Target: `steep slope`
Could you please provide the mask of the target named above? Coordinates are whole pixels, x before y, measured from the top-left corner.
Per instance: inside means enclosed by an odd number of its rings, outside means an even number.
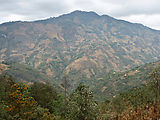
[[[2,62],[0,65],[0,71],[2,68],[2,71],[0,73],[2,75],[11,75],[14,79],[15,80],[19,82],[22,82],[28,84],[33,84],[33,82],[38,82],[47,83],[54,84],[55,86],[55,82],[50,80],[52,79],[51,78],[44,74],[33,68],[32,67],[17,63],[13,62]]]
[[[5,23],[0,25],[0,60],[12,61],[16,61],[22,63],[28,64],[38,69],[59,81],[60,76],[67,74],[73,82],[71,83],[75,85],[83,80],[89,84],[92,84],[93,80],[103,75],[107,72],[112,71],[123,71],[130,68],[160,59],[160,31],[153,30],[140,24],[135,24],[120,20],[118,20],[106,15],[99,16],[99,15],[93,12],[88,12],[76,11],[69,14],[66,14],[56,18],[51,18],[46,20],[42,20],[33,22],[17,22]]]

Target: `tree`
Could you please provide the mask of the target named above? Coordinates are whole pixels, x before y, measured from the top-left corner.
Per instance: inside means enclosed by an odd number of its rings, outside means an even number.
[[[9,114],[12,117],[10,118],[17,119],[21,118],[26,119],[24,118],[28,119],[33,117],[32,116],[34,109],[37,105],[37,103],[34,99],[34,98],[29,96],[28,87],[27,85],[23,84],[18,84],[16,83],[12,85],[9,92],[9,97],[7,98],[9,98],[7,103],[8,107],[7,109]]]
[[[69,80],[67,76],[68,75],[64,75],[62,80],[62,84],[61,85],[64,89],[65,100],[66,102],[66,100],[68,89],[71,85],[70,86]]]
[[[97,103],[95,102],[93,98],[93,93],[88,89],[90,88],[82,84],[80,84],[74,92],[70,95],[70,99],[68,99],[70,104],[68,104],[70,109],[69,110],[69,116],[71,120],[97,120],[98,118],[99,111]]]
[[[48,109],[40,107],[33,97],[30,96],[29,91],[29,86],[25,85],[26,84],[22,84],[14,83],[10,88],[7,103],[8,118],[6,119],[11,120],[19,119],[34,120],[51,120],[53,116],[50,113]]]
[[[158,68],[155,68],[152,72],[150,76],[152,80],[151,81],[151,86],[154,91],[156,95],[156,100],[159,100],[160,98],[160,67],[156,67]]]
[[[16,82],[14,82],[12,77],[7,75],[2,75],[4,76],[0,76],[0,120],[3,119],[7,119],[7,115],[8,117],[7,112],[7,107],[6,102],[8,99],[8,94],[10,87]]]
[[[41,107],[48,108],[50,112],[54,112],[53,110],[53,106],[54,107],[52,103],[53,103],[53,101],[58,99],[56,88],[55,90],[54,87],[50,86],[51,85],[36,82],[31,86],[31,95],[34,99],[35,97],[35,99],[40,106],[41,104]]]

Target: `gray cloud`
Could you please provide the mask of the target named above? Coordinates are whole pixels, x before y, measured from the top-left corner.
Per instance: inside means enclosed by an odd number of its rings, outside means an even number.
[[[36,20],[56,16],[76,10],[93,11],[97,12],[99,14],[107,14],[117,18],[122,19],[128,20],[132,22],[141,22],[141,23],[153,28],[160,29],[159,21],[160,15],[160,9],[159,4],[160,6],[160,1],[158,0],[0,0],[0,23],[9,21],[22,20]]]
[[[156,0],[151,0],[153,1],[149,0],[128,0],[127,2],[123,2],[120,4],[119,2],[119,5],[123,6],[119,9],[116,9],[118,10],[111,12],[114,14],[112,15],[119,16],[123,16],[137,14],[158,14],[160,13],[160,9],[159,4],[160,6],[160,1]]]
[[[66,2],[63,2],[55,0],[26,0],[28,1],[24,0],[6,0],[6,2],[4,2],[4,0],[3,1],[0,5],[0,10],[1,12],[5,12],[9,14],[15,14],[27,16],[48,16],[49,18],[49,15],[61,14],[67,10],[69,6],[68,6]],[[0,1],[1,3],[1,0]]]

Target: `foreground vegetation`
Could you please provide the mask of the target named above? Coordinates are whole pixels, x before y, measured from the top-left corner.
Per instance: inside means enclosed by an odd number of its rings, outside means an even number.
[[[22,120],[57,120],[110,120],[114,119],[119,120],[149,120],[153,119],[156,120],[160,119],[160,67],[156,67],[150,75],[150,81],[146,85],[139,87],[135,87],[126,92],[121,93],[108,100],[107,98],[105,102],[97,102],[94,100],[93,93],[89,88],[89,87],[83,84],[79,84],[79,85],[73,92],[69,94],[64,86],[64,92],[59,93],[54,87],[46,83],[40,82],[35,82],[29,86],[28,85],[16,82],[14,80],[11,76],[6,75],[0,76],[0,119],[5,120],[3,119],[10,120],[17,120],[15,119]]]
[[[155,68],[150,75],[150,80],[146,85],[139,87],[135,87],[126,92],[121,93],[110,100],[106,100],[105,103],[101,104],[101,115],[104,119],[108,119],[127,120],[158,120],[160,117],[160,75],[160,67]]]
[[[98,112],[99,114],[98,104],[94,101],[92,92],[90,91],[88,87],[82,84],[80,84],[77,88],[72,94],[65,96],[62,94],[57,93],[56,89],[49,85],[48,84],[40,83],[35,82],[32,86],[28,86],[25,84],[15,82],[12,77],[8,76],[2,76],[0,79],[0,119],[13,120],[17,119],[20,120],[50,120],[54,119],[59,120],[68,120],[66,119],[73,120],[80,120],[87,119],[91,120],[98,119]]]

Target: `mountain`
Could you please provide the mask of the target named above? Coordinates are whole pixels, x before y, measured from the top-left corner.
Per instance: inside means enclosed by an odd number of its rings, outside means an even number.
[[[143,64],[159,60],[160,58],[160,31],[154,30],[145,26],[141,24],[126,22],[128,21],[118,20],[109,16],[105,15],[100,16],[94,12],[74,11],[74,12],[56,17],[50,18],[45,20],[41,20],[32,22],[21,22],[23,21],[11,22],[5,23],[0,25],[0,61],[13,61],[32,66],[33,67],[39,70],[43,73],[48,75],[60,83],[61,79],[61,76],[66,75],[69,77],[73,86],[81,82],[89,84],[93,84],[99,80],[102,76],[108,72],[117,72],[124,71]]]

